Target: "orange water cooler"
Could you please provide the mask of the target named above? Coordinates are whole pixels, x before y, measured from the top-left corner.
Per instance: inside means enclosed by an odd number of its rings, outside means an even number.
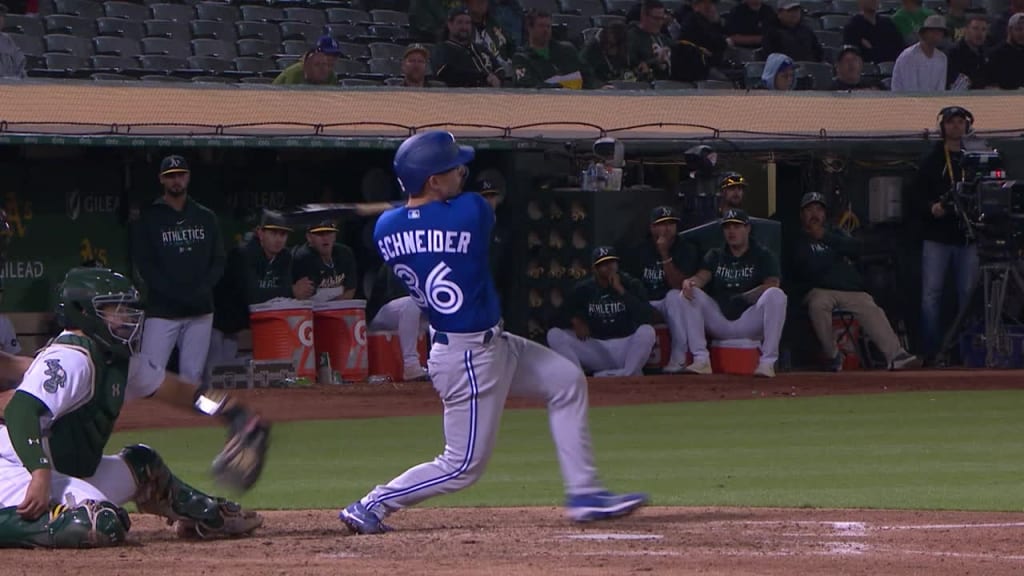
[[[253,343],[253,360],[280,360],[291,361],[298,376],[312,379],[316,379],[316,361],[314,351],[314,321],[312,303],[308,301],[280,298],[276,298],[267,302],[250,306],[250,321]]]
[[[315,304],[313,309],[316,357],[320,358],[325,355],[329,358],[331,370],[339,376],[341,380],[350,382],[367,380],[368,372],[367,331],[365,315],[366,300],[340,300]],[[333,382],[320,382],[324,384]]]

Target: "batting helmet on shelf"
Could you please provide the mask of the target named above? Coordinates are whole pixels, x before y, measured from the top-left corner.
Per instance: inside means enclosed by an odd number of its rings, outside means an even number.
[[[473,147],[458,145],[453,134],[445,131],[429,131],[409,137],[401,145],[396,153],[393,165],[399,183],[405,195],[414,196],[420,195],[426,182],[430,176],[446,172],[473,161],[475,154]]]

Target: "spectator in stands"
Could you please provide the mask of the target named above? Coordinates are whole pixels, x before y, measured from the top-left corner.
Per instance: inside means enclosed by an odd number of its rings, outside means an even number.
[[[429,43],[438,43],[444,41],[445,23],[451,10],[463,6],[463,0],[411,0],[409,13],[410,27],[410,34],[413,40]]]
[[[662,30],[668,18],[663,4],[658,0],[644,0],[641,5],[639,21],[630,26],[628,32],[628,45],[629,61],[637,66],[636,74],[639,79],[645,81],[671,78],[671,40]]]
[[[769,54],[776,53],[785,54],[795,61],[804,61],[819,62],[823,60],[823,51],[821,45],[813,31],[803,24],[801,6],[799,0],[778,0],[778,25],[773,27],[764,35],[762,46],[765,53]]]
[[[844,44],[858,47],[863,60],[876,63],[895,61],[905,46],[902,36],[893,22],[887,18],[878,14],[879,6],[879,0],[859,0],[860,13],[853,16],[844,28],[843,32]]]
[[[784,54],[773,53],[768,56],[762,75],[762,81],[763,87],[769,90],[774,90],[786,91],[794,89],[795,69],[795,65],[792,59]]]
[[[828,369],[838,372],[843,368],[843,352],[838,349],[833,329],[833,310],[840,308],[851,313],[884,356],[890,368],[896,370],[920,366],[920,360],[904,350],[883,311],[866,291],[862,277],[853,262],[861,255],[861,243],[840,229],[833,228],[826,220],[826,198],[816,191],[803,195],[800,204],[800,218],[802,229],[795,246],[792,261],[792,297],[806,306],[815,333],[829,362]]]
[[[273,84],[282,85],[308,84],[315,85],[338,85],[338,78],[334,71],[334,66],[341,51],[338,42],[328,34],[319,38],[314,46],[307,51],[300,61],[287,67],[274,79]]]
[[[989,37],[986,44],[989,48],[993,48],[1006,40],[1005,32],[1008,28],[1010,18],[1017,13],[1024,13],[1024,0],[1010,0],[1009,9],[998,18],[991,26],[989,32]]]
[[[689,14],[681,23],[679,40],[694,45],[706,56],[707,66],[700,70],[701,74],[681,74],[683,71],[673,69],[678,61],[672,62],[672,75],[673,79],[684,81],[691,81],[707,79],[709,67],[717,67],[721,65],[726,51],[729,47],[729,41],[720,22],[720,18],[715,4],[717,0],[693,0],[692,5],[692,10]]]
[[[592,87],[592,74],[582,61],[574,47],[567,43],[552,41],[552,19],[549,13],[542,11],[532,11],[526,15],[527,31],[527,44],[516,53],[512,61],[515,86],[527,88],[538,87],[580,89],[584,87]]]
[[[293,277],[297,279],[309,278],[314,288],[312,299],[319,301],[350,299],[354,297],[358,281],[355,255],[349,247],[337,242],[338,228],[332,220],[325,220],[309,227],[306,234],[307,244],[296,250],[293,257]]]
[[[612,247],[602,246],[594,250],[592,260],[592,275],[577,282],[571,300],[572,311],[571,329],[553,328],[548,331],[547,340],[550,347],[596,377],[619,377],[640,375],[650,355],[656,338],[654,328],[649,324],[652,311],[643,285],[639,280],[619,270],[619,258]]]
[[[145,303],[146,313],[140,350],[160,367],[166,366],[175,347],[179,353],[179,373],[189,382],[202,382],[211,335],[214,309],[213,290],[224,272],[225,262],[224,244],[216,214],[189,196],[190,172],[184,157],[171,154],[162,160],[159,171],[162,194],[144,210],[131,230],[131,251],[135,267],[146,288]]]
[[[965,77],[970,89],[984,89],[988,83],[985,77],[988,50],[985,43],[988,31],[988,20],[984,14],[973,14],[968,17],[968,21],[962,38],[947,52],[947,84],[953,86],[961,76]]]
[[[596,85],[603,85],[617,81],[636,81],[634,68],[629,61],[629,56],[626,45],[626,25],[621,23],[614,23],[601,29],[595,38],[588,42],[582,52],[582,57],[587,66],[593,73],[593,80]]]
[[[718,247],[708,251],[698,266],[698,272],[683,281],[682,292],[687,306],[684,317],[688,325],[687,331],[692,337],[689,346],[694,359],[687,371],[700,374],[710,374],[711,370],[705,333],[716,339],[752,339],[761,341],[761,358],[754,374],[760,377],[774,377],[780,342],[786,314],[786,294],[779,288],[781,275],[778,256],[750,237],[751,226],[748,215],[743,210],[731,209],[723,214],[721,224],[724,240]]]
[[[635,248],[627,264],[629,273],[642,280],[652,307],[660,314],[661,318],[668,326],[672,344],[670,356],[662,372],[675,373],[683,371],[687,365],[686,358],[689,340],[684,319],[684,305],[680,292],[682,281],[696,272],[699,259],[696,245],[678,236],[679,215],[671,206],[658,206],[652,212],[650,218],[649,235],[641,245]]]
[[[390,267],[385,264],[379,268],[368,300],[366,313],[369,320],[368,327],[370,331],[397,331],[403,358],[403,381],[421,380],[427,378],[427,370],[421,364],[418,349],[418,338],[427,328],[428,322],[426,316],[409,294],[407,285],[396,276]]]
[[[725,32],[734,46],[751,49],[761,48],[764,33],[769,29],[777,26],[777,17],[774,9],[760,0],[744,0],[729,13],[726,19]]]
[[[501,87],[503,71],[497,66],[490,53],[480,46],[473,43],[473,24],[468,10],[464,7],[456,7],[450,12],[447,24],[448,28],[447,39],[439,48],[437,78],[452,87]]]
[[[970,7],[970,0],[946,0],[947,6],[945,15],[947,27],[951,37],[952,42],[958,42],[963,36],[969,20],[966,10]]]
[[[863,60],[859,49],[855,46],[847,45],[842,48],[837,56],[835,66],[835,76],[833,80],[833,90],[842,91],[873,89],[878,88],[863,77]]]
[[[308,277],[293,281],[292,253],[285,249],[292,228],[279,215],[266,211],[262,216],[255,235],[247,244],[235,248],[229,252],[224,275],[215,290],[214,334],[211,340],[210,357],[210,367],[235,359],[238,347],[237,335],[241,331],[249,328],[249,306],[278,298],[310,299],[316,288]]]
[[[507,65],[515,51],[515,47],[490,10],[489,0],[466,0],[466,6],[472,21],[473,32],[472,37],[472,42],[481,47],[492,56],[499,66]]]
[[[928,17],[918,32],[920,40],[904,50],[896,60],[892,75],[891,88],[892,92],[929,92],[946,90],[947,66],[947,56],[937,48],[944,39],[947,32],[944,17],[937,15]]]
[[[940,311],[947,270],[953,268],[960,309],[968,305],[968,298],[975,283],[979,264],[976,245],[967,239],[948,199],[950,192],[965,178],[961,167],[963,139],[967,132],[967,111],[958,107],[943,109],[940,121],[940,130],[944,138],[921,160],[908,207],[909,212],[920,218],[923,239],[922,266],[921,332],[923,339],[922,350],[929,358],[937,352],[944,329],[940,325]]]
[[[1018,12],[1009,19],[1006,40],[991,51],[988,57],[985,75],[986,79],[993,85],[1005,90],[1014,90],[1024,87],[1024,12]]]
[[[902,0],[902,7],[893,16],[892,20],[902,36],[905,43],[909,44],[917,41],[919,29],[924,23],[928,16],[934,15],[934,12],[922,6],[922,0]]]
[[[426,77],[430,56],[429,50],[421,44],[412,44],[405,50],[402,61],[401,67],[403,78],[402,86],[423,88],[428,86]]]
[[[0,78],[24,78],[26,74],[26,59],[20,48],[8,34],[0,32]],[[6,5],[0,3],[0,31],[3,30],[5,19],[8,9]]]

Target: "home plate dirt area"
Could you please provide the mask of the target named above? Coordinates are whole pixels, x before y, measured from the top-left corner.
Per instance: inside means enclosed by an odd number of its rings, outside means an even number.
[[[510,574],[575,575],[606,574],[853,575],[1024,574],[1024,513],[1005,513],[739,508],[645,508],[629,518],[585,525],[571,524],[560,507],[514,509],[426,508],[406,510],[390,519],[397,531],[379,536],[351,536],[336,519],[336,510],[266,512],[266,525],[251,538],[210,542],[181,542],[157,517],[134,514],[129,546],[115,549],[74,551],[0,550],[0,575],[77,574],[158,574],[232,576],[277,575],[434,574]],[[1024,373],[944,371],[903,373],[785,374],[771,381],[734,377],[660,377],[591,381],[591,403],[596,406],[644,403],[895,392],[917,390],[1024,389]],[[428,382],[377,386],[363,385],[245,391],[239,394],[274,421],[439,414],[441,405]],[[208,425],[210,420],[178,414],[147,401],[127,406],[120,429]],[[510,399],[510,408],[537,406]]]

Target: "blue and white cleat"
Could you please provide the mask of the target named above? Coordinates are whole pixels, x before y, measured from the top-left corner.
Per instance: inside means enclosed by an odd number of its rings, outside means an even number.
[[[339,518],[353,533],[362,534],[379,534],[391,531],[393,529],[386,525],[374,514],[366,509],[366,507],[358,501],[351,504],[339,512]]]
[[[568,496],[566,505],[570,518],[577,522],[589,522],[626,516],[649,502],[648,495],[641,493],[631,493],[618,495],[606,491],[590,494]]]

